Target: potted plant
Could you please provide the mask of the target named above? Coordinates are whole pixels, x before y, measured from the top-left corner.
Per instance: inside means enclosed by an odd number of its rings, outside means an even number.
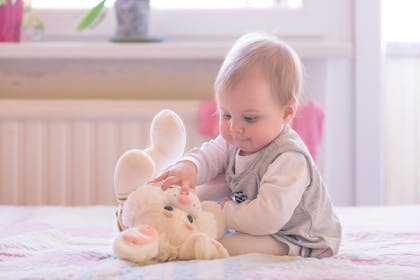
[[[0,0],[0,42],[19,42],[20,40],[21,27],[23,10],[23,0]]]
[[[22,29],[31,31],[24,35],[30,35],[29,39],[37,41],[41,40],[43,36],[44,26],[43,22],[37,14],[32,9],[31,4],[31,0],[0,0],[0,42],[17,42],[21,41]]]
[[[115,0],[114,5],[117,25],[115,33],[111,41],[122,42],[150,42],[159,41],[159,39],[150,37],[149,34],[149,24],[150,0]],[[105,10],[105,6],[106,0],[101,0],[98,4],[85,13],[84,17],[80,21],[77,26],[78,31],[82,31],[101,19]]]

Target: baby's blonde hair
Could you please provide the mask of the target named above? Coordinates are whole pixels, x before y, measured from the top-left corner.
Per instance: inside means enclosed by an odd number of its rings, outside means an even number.
[[[239,38],[232,47],[228,53],[219,71],[214,84],[216,94],[223,90],[227,90],[232,88],[246,76],[250,74],[259,74],[270,83],[272,92],[275,98],[279,99],[281,105],[286,105],[293,101],[298,101],[302,85],[302,65],[298,56],[294,50],[284,42],[274,36],[264,33],[249,33]]]

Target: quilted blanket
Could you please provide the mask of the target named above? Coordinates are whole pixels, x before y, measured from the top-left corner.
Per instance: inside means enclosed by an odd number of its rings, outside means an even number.
[[[420,206],[369,207],[348,207],[336,208],[343,225],[343,239],[339,254],[331,258],[322,259],[274,256],[261,254],[250,254],[223,259],[200,261],[183,261],[138,265],[117,259],[113,254],[111,248],[112,241],[117,233],[113,206],[69,207],[42,206],[38,207],[0,206],[0,279],[112,279],[116,278],[139,279],[356,279],[420,279]]]

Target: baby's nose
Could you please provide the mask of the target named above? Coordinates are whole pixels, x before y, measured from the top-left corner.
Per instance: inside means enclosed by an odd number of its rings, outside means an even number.
[[[230,129],[231,133],[241,133],[243,130],[242,126],[236,121],[231,120],[230,125]]]

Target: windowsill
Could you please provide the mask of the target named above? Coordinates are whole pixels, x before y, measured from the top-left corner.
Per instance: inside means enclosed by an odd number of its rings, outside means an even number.
[[[390,43],[386,43],[386,52],[387,56],[394,56],[399,57],[410,56],[408,57],[416,56],[420,56],[420,42],[388,42]]]
[[[101,42],[38,42],[4,43],[0,43],[0,59],[112,59],[172,59],[176,60],[203,59],[223,59],[233,42],[214,42],[171,42],[149,43],[123,43]],[[327,58],[347,58],[352,57],[353,52],[351,43],[345,42],[303,41],[291,41],[290,45],[295,48],[298,53],[303,59]]]

